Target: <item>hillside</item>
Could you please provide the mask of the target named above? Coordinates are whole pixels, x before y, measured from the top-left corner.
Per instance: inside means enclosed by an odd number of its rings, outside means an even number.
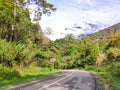
[[[107,41],[109,40],[111,36],[113,36],[115,32],[120,31],[120,23],[114,25],[99,31],[95,33],[93,33],[87,36],[87,38],[89,38],[93,40],[98,39],[103,39]]]

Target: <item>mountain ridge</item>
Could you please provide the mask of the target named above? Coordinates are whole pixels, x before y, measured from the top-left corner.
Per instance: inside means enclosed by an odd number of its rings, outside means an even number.
[[[88,35],[87,38],[94,40],[98,39],[99,40],[106,40],[106,41],[110,40],[110,39],[116,32],[120,31],[120,23],[116,23],[118,24],[115,24],[107,28],[103,29],[99,31]]]

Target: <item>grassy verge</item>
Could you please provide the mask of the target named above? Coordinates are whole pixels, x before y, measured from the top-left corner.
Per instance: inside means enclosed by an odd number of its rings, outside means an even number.
[[[101,67],[89,66],[84,69],[86,70],[92,72],[100,76],[102,79],[104,85],[107,84],[105,85],[109,85],[109,86],[114,88],[114,90],[120,90],[120,75],[119,77],[113,76],[107,71],[107,67],[102,67],[104,66]]]
[[[18,70],[20,73],[20,77],[16,77],[11,79],[5,79],[4,77],[4,79],[0,77],[0,88],[4,88],[19,84],[30,81],[41,78],[51,75],[52,75],[61,71],[62,70],[56,70],[52,71],[54,70],[50,70],[46,68],[43,68],[45,69],[38,67],[28,67],[30,68],[26,68],[22,70]]]

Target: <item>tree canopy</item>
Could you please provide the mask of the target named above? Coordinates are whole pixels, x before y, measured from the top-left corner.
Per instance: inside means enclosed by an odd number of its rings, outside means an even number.
[[[31,4],[35,6],[32,10],[34,11],[34,16],[36,20],[40,20],[41,16],[44,14],[49,14],[50,16],[51,11],[52,11],[56,10],[52,4],[46,2],[46,0],[0,0],[0,14],[1,12],[0,19],[0,37],[1,39],[5,39],[9,41],[25,42],[29,39],[32,39],[33,38],[35,34],[39,34],[37,33],[44,34],[39,32],[43,32],[42,31],[38,23],[34,24],[31,21],[30,14],[31,12],[27,6],[31,5]]]

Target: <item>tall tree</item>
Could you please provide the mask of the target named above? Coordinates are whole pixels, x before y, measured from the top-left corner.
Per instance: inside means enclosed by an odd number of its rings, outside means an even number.
[[[27,5],[31,5],[31,4],[35,6],[35,8],[33,10],[35,15],[33,16],[37,19],[35,20],[40,20],[41,15],[44,14],[50,14],[50,12],[55,10],[54,6],[53,5],[48,3],[44,0],[0,0],[0,14],[1,12],[0,19],[0,38],[5,39],[7,39],[9,41],[13,41],[18,40],[23,38],[23,40],[27,40],[25,38],[29,35],[30,37],[30,34],[35,33],[35,30],[37,34],[38,33],[38,29],[40,29],[40,27],[38,27],[38,24],[34,25],[31,23],[30,14],[31,10],[29,13],[29,7],[28,9]],[[37,26],[37,28],[32,27],[34,26]]]
[[[51,12],[56,10],[56,8],[52,5],[54,4],[49,3],[45,0],[25,0],[26,2],[26,6],[28,10],[29,6],[32,7],[30,11],[32,15],[33,13],[34,17],[33,20],[36,21],[40,20],[42,15],[45,14],[49,16],[51,13]]]

